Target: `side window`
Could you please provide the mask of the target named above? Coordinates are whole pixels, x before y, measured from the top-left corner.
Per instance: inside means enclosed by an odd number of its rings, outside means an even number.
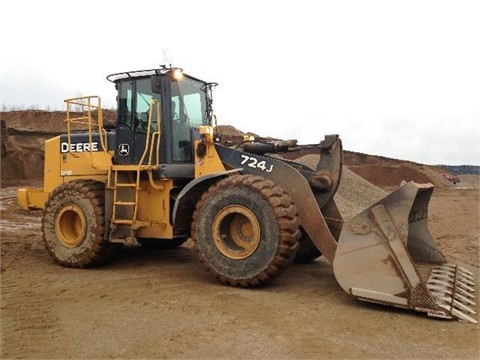
[[[189,118],[182,99],[178,96],[173,96],[171,100],[172,107],[171,112],[172,110],[173,150],[173,161],[191,161],[192,157],[191,146],[191,135]]]
[[[119,123],[126,126],[131,127],[132,125],[132,104],[133,96],[132,98],[133,90],[132,92],[133,85],[133,81],[125,81],[119,83],[119,92],[118,107],[118,111]]]
[[[197,128],[207,123],[207,113],[205,87],[205,83],[196,80],[185,76],[182,80],[171,83],[171,103],[172,139],[173,161],[191,162],[193,158],[192,128]]]
[[[152,102],[152,99],[160,100],[160,95],[152,92],[150,79],[140,79],[142,80],[137,80],[136,84],[135,115],[135,131],[142,133],[147,133],[150,109],[150,106]],[[156,131],[157,123],[156,114],[157,113],[153,112],[153,117],[154,118],[150,119],[151,123],[150,133]]]
[[[189,122],[192,127],[200,127],[203,123],[203,110],[201,102],[201,97],[199,93],[191,93],[193,94],[188,94],[184,96],[185,108],[188,115]]]

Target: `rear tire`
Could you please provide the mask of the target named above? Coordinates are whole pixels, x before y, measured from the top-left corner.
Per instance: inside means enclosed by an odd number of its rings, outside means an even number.
[[[105,188],[103,183],[91,180],[76,180],[58,186],[49,196],[43,211],[42,226],[43,238],[47,251],[58,264],[69,267],[82,268],[97,265],[105,262],[114,246],[104,240],[105,230]]]
[[[192,236],[195,253],[207,270],[223,283],[235,286],[247,287],[263,285],[271,281],[284,272],[293,261],[298,245],[300,235],[298,214],[296,208],[287,192],[270,181],[258,176],[246,175],[236,175],[224,179],[211,186],[198,202],[193,215]]]

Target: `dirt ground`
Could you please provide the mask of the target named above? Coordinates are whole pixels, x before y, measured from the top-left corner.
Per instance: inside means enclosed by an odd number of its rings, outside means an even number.
[[[86,270],[64,268],[55,264],[44,249],[40,227],[40,212],[21,212],[16,205],[16,189],[24,184],[18,181],[5,181],[1,190],[1,359],[108,359],[112,358],[177,359],[473,359],[480,357],[479,325],[432,319],[420,313],[360,302],[344,293],[334,278],[331,264],[321,258],[309,265],[294,265],[272,285],[259,289],[240,289],[220,285],[206,272],[190,250],[188,242],[179,248],[168,252],[158,252],[137,247],[124,249],[118,257],[105,266]],[[430,203],[429,227],[448,260],[475,272],[478,281],[479,270],[480,196],[479,176],[465,176],[457,186],[436,190]]]
[[[1,334],[1,359],[320,359],[480,359],[480,325],[427,318],[424,314],[361,302],[347,295],[336,282],[331,264],[321,258],[309,265],[294,265],[270,286],[258,289],[240,289],[221,285],[208,274],[192,253],[189,241],[177,249],[166,252],[148,250],[140,247],[127,247],[106,266],[86,270],[64,268],[55,264],[45,250],[41,235],[41,211],[21,212],[16,203],[16,189],[25,186],[41,186],[41,182],[23,179],[40,176],[43,170],[43,140],[64,131],[64,113],[34,111],[2,113],[2,185],[0,197],[1,298],[0,306]],[[442,177],[439,169],[362,154],[345,152],[346,165],[360,176],[390,191],[399,182],[398,177],[419,182],[433,182],[436,187],[429,209],[429,227],[449,262],[461,265],[479,276],[480,192],[480,175],[461,176],[462,182],[454,186]]]

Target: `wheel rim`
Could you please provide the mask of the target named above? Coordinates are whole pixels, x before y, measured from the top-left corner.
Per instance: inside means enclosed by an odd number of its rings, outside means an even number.
[[[74,248],[80,245],[84,240],[86,233],[86,219],[84,214],[80,207],[70,204],[69,205],[62,207],[57,216],[55,229],[57,237],[62,245],[68,248]]]
[[[260,240],[260,226],[257,218],[252,211],[245,207],[238,205],[232,205],[225,208],[218,212],[213,222],[212,231],[214,242],[218,250],[225,256],[229,258],[238,260],[247,258],[257,250]]]

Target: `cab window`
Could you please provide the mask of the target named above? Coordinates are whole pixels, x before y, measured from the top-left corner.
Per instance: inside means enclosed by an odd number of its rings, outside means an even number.
[[[201,82],[188,77],[172,83],[171,94],[171,117],[173,133],[173,161],[192,161],[192,149],[191,128],[197,128],[207,123],[205,84]]]
[[[124,126],[132,127],[132,113],[133,93],[132,88],[133,90],[133,81],[123,81],[118,84],[119,88],[118,97],[119,95],[118,102],[118,115],[119,121],[118,119],[119,124],[126,125]]]
[[[152,103],[152,99],[160,100],[160,94],[153,93],[151,86],[151,82],[149,78],[147,79],[140,79],[136,81],[135,94],[135,131],[141,133],[147,133],[149,117],[150,113],[150,107]],[[152,119],[150,119],[150,133],[151,133],[157,130],[157,120],[155,110],[152,113]]]

